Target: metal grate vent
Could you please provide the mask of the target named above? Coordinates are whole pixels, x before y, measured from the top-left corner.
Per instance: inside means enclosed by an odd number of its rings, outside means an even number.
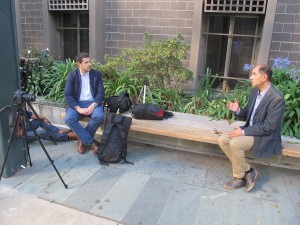
[[[263,14],[265,13],[266,5],[267,0],[205,0],[205,4],[204,11],[206,12],[210,12],[231,13],[237,13],[256,14]]]
[[[63,10],[65,11],[70,10],[74,11],[75,10],[88,10],[88,6],[89,0],[48,0],[49,11],[59,11]]]

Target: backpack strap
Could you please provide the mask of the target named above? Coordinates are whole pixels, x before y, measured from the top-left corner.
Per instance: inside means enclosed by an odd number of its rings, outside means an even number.
[[[122,154],[121,157],[124,161],[123,164],[125,163],[134,165],[134,163],[129,161],[127,161],[126,157],[127,155],[127,137],[124,127],[122,127],[118,125],[117,125],[121,134],[122,140],[123,153],[124,151],[126,154]]]

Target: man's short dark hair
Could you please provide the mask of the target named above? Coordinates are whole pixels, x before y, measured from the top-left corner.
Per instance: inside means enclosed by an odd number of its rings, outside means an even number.
[[[261,64],[260,66],[259,64],[259,72],[262,73],[266,74],[268,76],[268,80],[271,81],[272,77],[272,72],[273,74],[271,67],[265,64]]]
[[[76,62],[82,63],[82,59],[85,58],[90,58],[90,57],[89,53],[83,52],[81,52],[77,54],[76,58]]]

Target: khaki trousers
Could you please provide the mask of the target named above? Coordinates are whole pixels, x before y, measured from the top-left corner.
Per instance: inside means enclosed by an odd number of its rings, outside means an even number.
[[[227,134],[224,134],[219,137],[218,142],[218,143],[220,147],[229,159],[231,161],[232,167],[233,176],[237,178],[243,178],[245,174],[245,172],[249,170],[250,169],[250,165],[246,162],[245,157],[245,151],[249,151],[252,149],[254,142],[254,137],[252,136],[242,136],[231,139],[229,138]]]

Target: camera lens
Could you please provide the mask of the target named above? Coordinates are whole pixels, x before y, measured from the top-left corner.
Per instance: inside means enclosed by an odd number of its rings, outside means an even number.
[[[22,96],[24,100],[24,101],[28,102],[32,102],[36,100],[36,98],[34,94],[23,94],[23,96]]]

